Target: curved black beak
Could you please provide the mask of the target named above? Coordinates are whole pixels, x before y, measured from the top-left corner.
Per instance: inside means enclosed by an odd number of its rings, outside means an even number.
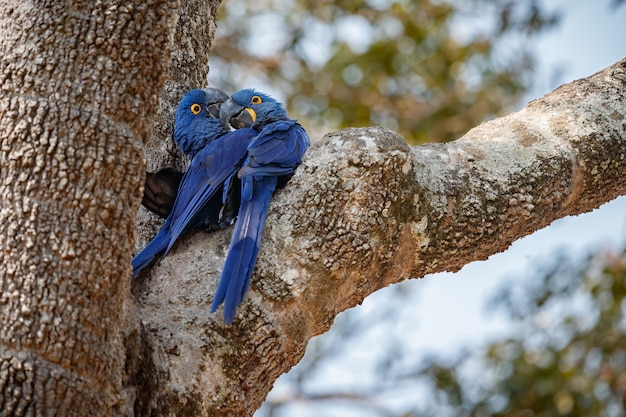
[[[214,88],[206,88],[202,90],[204,91],[206,95],[207,110],[212,118],[219,118],[220,109],[223,102],[229,99],[229,96],[221,90]]]
[[[232,99],[229,99],[221,105],[220,114],[220,120],[225,129],[229,130],[233,130],[252,126],[256,120],[256,114],[254,110],[235,103]]]

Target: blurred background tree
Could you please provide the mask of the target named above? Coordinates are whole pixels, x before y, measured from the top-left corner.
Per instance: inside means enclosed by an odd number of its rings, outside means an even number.
[[[518,278],[519,285],[504,288],[494,299],[493,306],[502,310],[510,317],[513,337],[489,344],[485,349],[457,360],[454,366],[433,360],[412,375],[416,378],[428,376],[436,395],[442,398],[449,409],[441,415],[436,409],[425,415],[522,417],[527,416],[625,416],[626,410],[626,253],[602,252],[574,262],[563,254],[556,256],[539,270],[529,284]],[[470,363],[481,370],[479,382],[467,383],[461,370]]]
[[[454,140],[484,120],[509,112],[531,84],[534,60],[527,40],[558,23],[558,16],[542,9],[537,1],[493,0],[459,0],[448,2],[433,0],[297,0],[257,0],[253,2],[230,0],[223,3],[210,64],[212,83],[232,92],[245,86],[263,86],[284,100],[291,114],[300,119],[306,128],[315,135],[342,127],[381,125],[398,132],[411,143]]]
[[[519,108],[525,93],[533,86],[537,62],[532,43],[544,32],[558,25],[563,14],[545,9],[543,1],[485,0],[341,0],[337,2],[304,0],[225,0],[210,63],[210,83],[231,92],[250,85],[271,93],[286,103],[291,115],[299,119],[314,138],[340,127],[382,125],[400,133],[411,143],[454,140],[481,122]],[[505,315],[509,331],[506,336],[474,348],[456,349],[456,354],[425,356],[414,348],[417,316],[408,324],[401,307],[415,302],[415,289],[409,281],[389,288],[383,301],[370,303],[379,293],[369,297],[358,312],[351,310],[339,316],[330,332],[312,341],[302,362],[279,380],[256,417],[350,416],[468,416],[626,416],[626,300],[626,254],[616,251],[588,255],[582,259],[555,254],[538,264],[537,270],[517,279],[493,299],[491,313]],[[607,0],[603,6],[620,7],[624,0]],[[367,359],[358,355],[367,350]]]

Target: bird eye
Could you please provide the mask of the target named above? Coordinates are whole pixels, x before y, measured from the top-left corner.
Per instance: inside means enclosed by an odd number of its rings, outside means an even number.
[[[193,104],[192,104],[190,108],[191,112],[195,115],[199,114],[201,110],[201,106],[199,104],[195,103]]]
[[[262,98],[256,95],[251,98],[251,99],[252,104],[261,104],[262,102]]]

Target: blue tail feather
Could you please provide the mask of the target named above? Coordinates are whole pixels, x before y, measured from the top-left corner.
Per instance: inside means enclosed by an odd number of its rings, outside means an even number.
[[[220,305],[224,302],[224,323],[231,324],[235,315],[237,306],[241,303],[248,288],[251,276],[255,266],[261,243],[262,235],[271,197],[275,189],[277,181],[277,177],[263,177],[258,176],[242,178],[242,187],[253,187],[252,195],[248,198],[242,198],[238,217],[235,226],[228,253],[211,307],[211,312],[215,312]]]
[[[149,265],[155,257],[166,250],[169,240],[168,232],[169,228],[164,225],[160,231],[144,249],[132,259],[133,275],[133,279],[137,277],[140,271]]]

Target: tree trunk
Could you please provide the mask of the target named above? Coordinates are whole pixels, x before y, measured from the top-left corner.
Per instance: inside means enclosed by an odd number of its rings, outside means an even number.
[[[567,215],[587,211],[626,192],[626,60],[589,78],[565,86],[515,114],[479,126],[455,143],[410,147],[396,134],[380,128],[350,129],[331,134],[316,143],[287,187],[274,197],[252,286],[232,326],[223,326],[220,316],[207,313],[232,231],[184,236],[171,253],[133,285],[134,299],[130,294],[130,258],[145,166],[142,151],[154,126],[155,137],[146,151],[154,166],[166,162],[171,146],[168,138],[174,105],[185,89],[202,86],[218,3],[158,1],[130,3],[3,2],[0,6],[0,132],[0,193],[1,300],[0,305],[0,415],[205,415],[252,415],[278,376],[299,361],[310,338],[327,330],[337,313],[362,301],[370,293],[391,283],[437,271],[452,270],[506,248],[512,241]],[[148,236],[156,223],[146,216],[139,229]],[[154,124],[159,94],[163,100]]]
[[[136,388],[129,382],[126,348],[138,344],[139,320],[130,298],[130,261],[134,243],[135,219],[141,196],[142,174],[145,169],[143,148],[150,134],[169,63],[171,44],[177,17],[177,1],[138,2],[41,2],[3,1],[0,5],[0,132],[0,194],[0,264],[0,416],[45,415],[53,416],[132,415]]]

